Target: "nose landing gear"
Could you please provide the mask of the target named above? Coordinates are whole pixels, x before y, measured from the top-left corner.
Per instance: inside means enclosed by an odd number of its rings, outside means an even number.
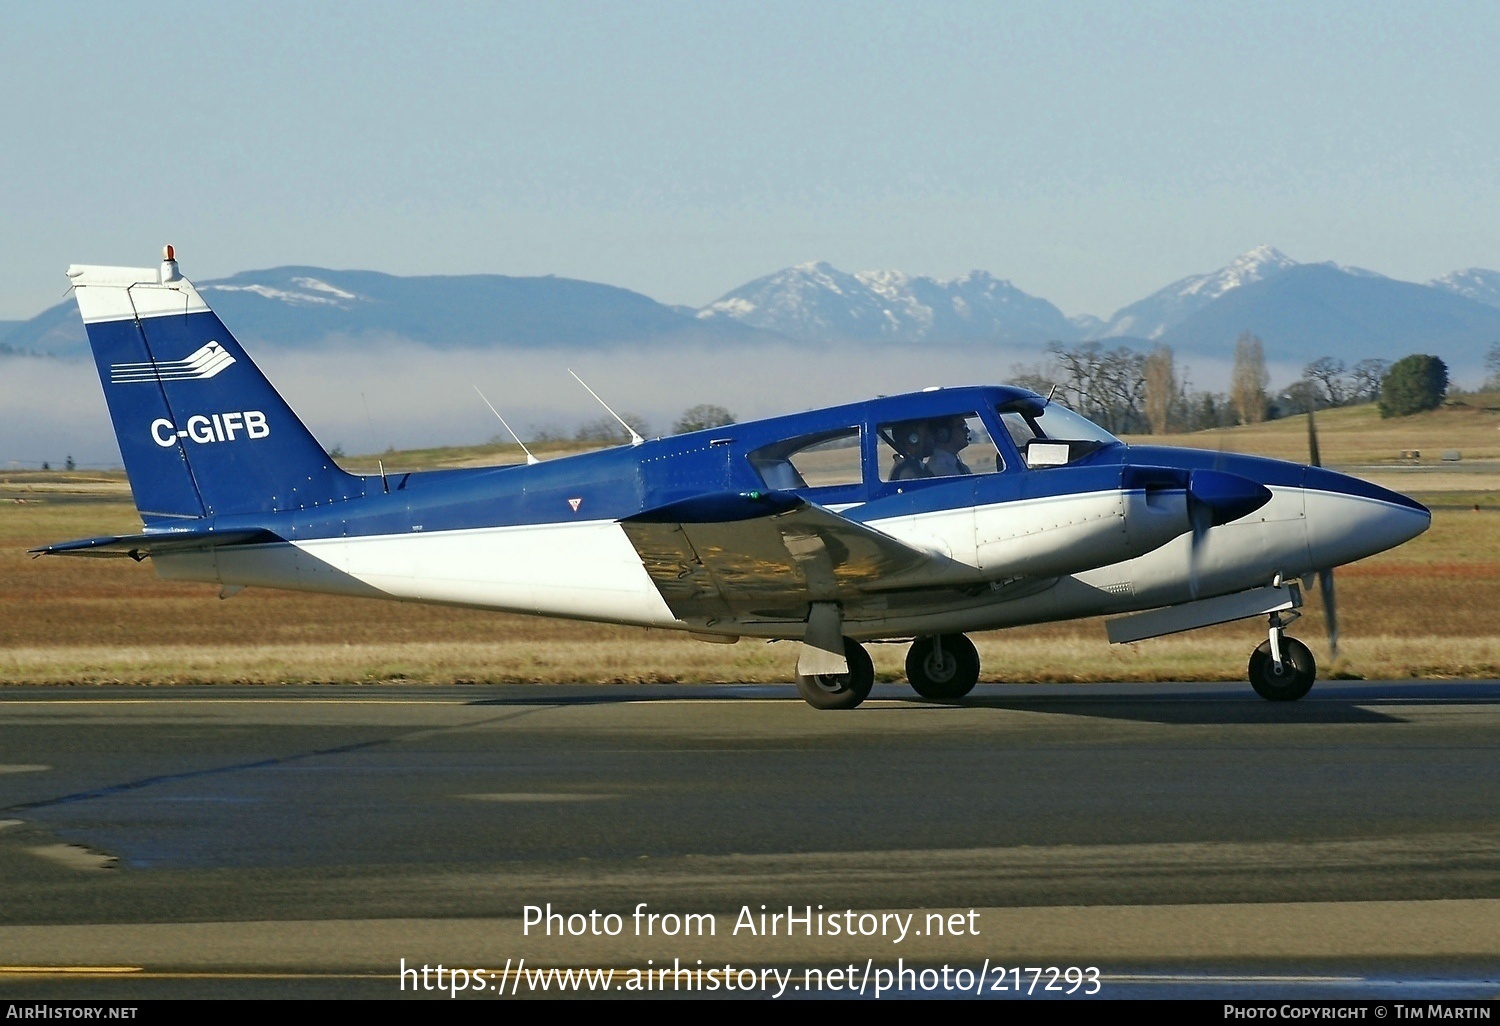
[[[1295,701],[1306,695],[1316,681],[1316,663],[1312,654],[1305,644],[1284,635],[1284,628],[1300,615],[1293,609],[1285,620],[1278,611],[1270,614],[1268,640],[1260,644],[1251,655],[1248,666],[1249,681],[1257,694],[1268,701]]]

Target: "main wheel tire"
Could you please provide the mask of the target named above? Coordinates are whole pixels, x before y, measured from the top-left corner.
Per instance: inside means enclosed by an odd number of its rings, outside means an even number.
[[[975,646],[964,634],[941,635],[939,646],[931,636],[917,639],[910,648],[906,660],[906,671],[910,684],[921,697],[941,701],[957,700],[968,694],[977,683],[980,670],[980,660]]]
[[[1306,645],[1293,638],[1282,637],[1282,671],[1278,674],[1271,652],[1269,640],[1262,642],[1251,655],[1248,668],[1249,681],[1257,694],[1268,701],[1295,701],[1306,695],[1316,681],[1316,665],[1313,655]]]
[[[844,674],[797,675],[797,687],[800,695],[810,705],[818,709],[852,709],[860,705],[871,692],[874,681],[873,664],[864,647],[846,636],[843,640],[845,657],[850,670]]]

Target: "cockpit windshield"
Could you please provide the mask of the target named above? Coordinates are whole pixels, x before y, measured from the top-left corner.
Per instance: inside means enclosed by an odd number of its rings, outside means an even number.
[[[1028,468],[1034,468],[1065,465],[1106,446],[1120,443],[1117,438],[1084,417],[1054,401],[1043,400],[1038,397],[1018,400],[1001,405],[997,411],[1011,438],[1023,455]]]

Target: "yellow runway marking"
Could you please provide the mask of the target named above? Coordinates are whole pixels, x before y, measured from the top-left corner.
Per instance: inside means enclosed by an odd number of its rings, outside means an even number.
[[[0,974],[19,976],[52,976],[129,975],[135,979],[205,979],[210,980],[257,979],[387,979],[396,980],[397,974],[369,972],[321,973],[269,972],[238,971],[234,972],[148,971],[141,967],[127,966],[0,966]]]
[[[620,797],[619,795],[603,793],[594,794],[582,793],[511,792],[509,793],[485,793],[459,794],[454,797],[478,801],[501,803],[535,803],[558,802],[578,802],[607,800]]]
[[[1254,974],[1204,974],[1185,972],[1181,973],[1145,974],[1103,974],[1100,979],[1105,982],[1126,983],[1171,983],[1176,984],[1245,983],[1335,983],[1350,984],[1363,982],[1368,978],[1359,976],[1276,975]]]
[[[228,698],[216,697],[179,698],[61,699],[32,699],[0,700],[0,710],[13,705],[77,706],[82,705],[122,705],[126,704],[159,705],[170,703],[197,704],[209,701],[219,704],[360,705],[451,705],[462,706],[471,704],[469,699],[380,699],[306,698]],[[548,701],[540,700],[536,705],[548,705]]]
[[[135,966],[0,966],[0,974],[27,975],[76,974],[108,974],[141,973],[144,967]]]

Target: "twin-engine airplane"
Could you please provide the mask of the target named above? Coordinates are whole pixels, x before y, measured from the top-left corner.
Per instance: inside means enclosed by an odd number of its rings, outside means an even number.
[[[1400,544],[1429,527],[1430,511],[1402,495],[1318,467],[1232,454],[1126,445],[1077,414],[1028,390],[1001,386],[936,389],[648,441],[525,465],[381,475],[350,475],[335,464],[179,270],[169,246],[159,269],[74,266],[69,270],[144,528],[141,534],[63,542],[32,551],[60,555],[152,557],[162,578],[385,598],[682,630],[702,640],[800,639],[797,687],[815,708],[854,708],[870,693],[874,674],[861,640],[913,639],[905,664],[911,685],[924,698],[954,701],[971,691],[980,674],[979,657],[966,632],[1107,614],[1110,640],[1126,642],[1263,615],[1270,627],[1249,662],[1250,683],[1267,700],[1296,700],[1312,687],[1317,669],[1308,647],[1282,632],[1302,602],[1297,580],[1321,572],[1331,601],[1331,569]]]

